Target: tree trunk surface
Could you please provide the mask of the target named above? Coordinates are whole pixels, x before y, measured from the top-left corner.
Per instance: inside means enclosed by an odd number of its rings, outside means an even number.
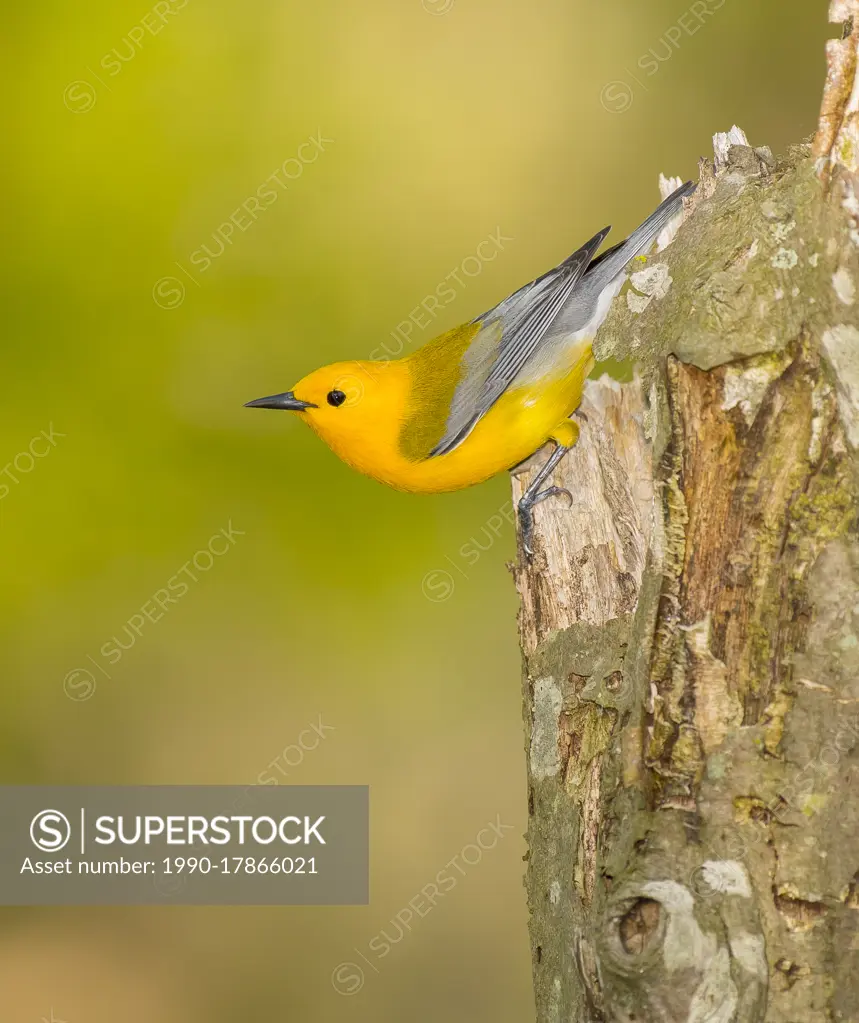
[[[520,595],[529,804],[527,885],[538,1023],[859,1023],[859,295],[859,88],[856,84],[859,13],[853,0],[833,0],[831,18],[846,23],[843,38],[827,44],[829,69],[815,145],[797,147],[783,160],[746,144],[740,131],[717,137],[715,163],[701,162],[701,183],[674,241],[635,270],[595,341],[596,358],[634,359],[639,369],[633,382],[590,381],[584,398],[581,439],[555,475],[573,496],[539,504],[534,561],[521,556],[514,575]],[[517,501],[532,476],[528,470],[512,482]]]

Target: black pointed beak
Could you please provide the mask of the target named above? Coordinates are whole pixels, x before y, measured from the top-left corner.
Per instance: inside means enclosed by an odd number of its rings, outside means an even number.
[[[280,394],[264,397],[245,403],[244,407],[299,411],[309,408],[317,408],[318,406],[312,403],[304,401],[295,397],[292,391],[288,391]]]

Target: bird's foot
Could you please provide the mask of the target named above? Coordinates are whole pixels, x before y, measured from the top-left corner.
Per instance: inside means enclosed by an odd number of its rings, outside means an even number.
[[[556,467],[568,451],[568,447],[556,440],[556,448],[534,477],[518,503],[518,515],[522,538],[522,543],[527,559],[531,560],[533,556],[533,534],[534,530],[533,511],[534,506],[549,497],[565,493],[572,505],[572,496],[568,490],[553,485],[541,490]]]
[[[563,495],[567,497],[571,506],[574,498],[568,489],[556,486],[550,486],[544,490],[537,492],[532,495],[526,493],[518,503],[518,514],[522,538],[522,545],[529,562],[533,557],[533,544],[534,526],[533,507],[550,497]]]

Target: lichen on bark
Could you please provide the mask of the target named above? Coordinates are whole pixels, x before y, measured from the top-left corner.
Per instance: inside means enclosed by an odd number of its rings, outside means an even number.
[[[590,382],[581,442],[562,465],[557,484],[572,487],[574,507],[540,505],[536,558],[516,568],[525,673],[525,723],[530,765],[528,890],[538,1021],[816,1022],[859,1020],[859,809],[854,796],[859,773],[859,562],[857,432],[859,235],[853,212],[854,180],[845,167],[799,146],[778,162],[765,149],[725,144],[717,169],[707,164],[683,225],[670,247],[640,262],[595,342],[597,358],[636,359],[639,374],[632,383]],[[527,475],[514,480],[514,498],[527,486]]]

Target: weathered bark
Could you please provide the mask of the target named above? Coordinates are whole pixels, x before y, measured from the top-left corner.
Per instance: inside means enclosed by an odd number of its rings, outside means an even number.
[[[651,258],[616,302],[594,346],[598,358],[636,358],[640,374],[631,384],[595,381],[587,389],[581,440],[557,473],[574,502],[548,501],[538,507],[536,558],[518,561],[529,793],[528,891],[538,1023],[614,1021],[716,1023],[859,1023],[859,330],[859,189],[855,90],[859,18],[828,49],[830,69],[815,149],[799,146],[785,159],[721,138],[715,167],[702,163],[702,183],[673,244]],[[834,0],[832,16],[847,21],[854,0]],[[531,474],[513,480],[517,500]]]

